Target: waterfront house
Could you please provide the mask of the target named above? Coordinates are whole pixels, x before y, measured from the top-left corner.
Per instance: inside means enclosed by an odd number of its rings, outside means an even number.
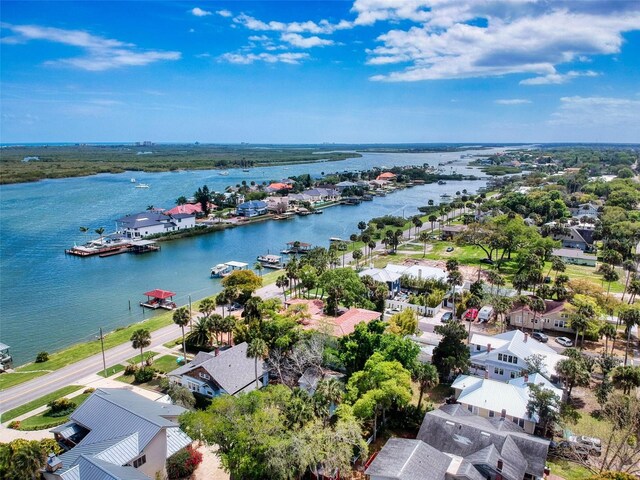
[[[210,398],[224,394],[235,395],[256,390],[255,359],[247,356],[248,343],[244,342],[223,351],[217,350],[213,353],[199,352],[193,360],[169,373],[168,377],[171,384],[179,384],[194,392]],[[267,385],[269,376],[265,360],[258,359],[258,383],[260,387]]]
[[[553,249],[553,255],[562,259],[565,263],[595,267],[596,266],[597,256],[592,254],[586,253],[579,249],[563,248],[559,249]]]
[[[184,408],[168,403],[153,401],[124,388],[120,389],[98,389],[79,407],[72,413],[68,422],[52,430],[57,441],[66,451],[58,456],[50,455],[42,475],[47,480],[148,480],[164,476],[166,459],[193,441],[180,429],[177,422],[179,415],[185,412]]]
[[[484,418],[475,415],[459,404],[450,404],[426,413],[417,438],[439,451],[450,455],[457,461],[464,461],[472,465],[484,478],[510,480],[530,480],[543,478],[550,441],[527,434],[520,426],[501,412],[494,417]],[[477,479],[470,475],[462,478]],[[431,478],[429,477],[407,477],[411,478]]]
[[[202,207],[200,203],[187,203],[182,205],[178,205],[164,212],[169,215],[177,215],[181,214],[196,215],[197,217],[203,214]],[[208,203],[209,211],[213,211],[218,208],[214,203]]]
[[[569,325],[569,314],[566,309],[567,301],[562,301],[544,300],[545,304],[545,312],[535,314],[529,305],[518,302],[514,304],[512,309],[506,317],[508,323],[513,327],[532,330],[548,330],[566,333],[574,332]]]
[[[305,195],[310,198],[313,203],[334,201],[340,199],[340,192],[333,188],[312,188],[314,189],[309,189],[302,192]]]
[[[188,229],[195,227],[195,214],[180,213],[173,215],[157,211],[147,211],[129,215],[116,220],[118,232],[128,238],[141,238],[153,235]]]
[[[389,290],[389,295],[391,296],[400,291],[400,279],[403,274],[383,268],[370,268],[359,272],[359,277],[369,276],[375,281],[386,284]]]
[[[395,180],[397,178],[396,174],[395,174],[391,172],[383,172],[376,177],[376,180],[380,180],[391,181]]]
[[[273,193],[284,190],[289,190],[293,188],[293,185],[292,185],[288,183],[279,182],[275,182],[268,185],[265,189],[265,191],[269,193]]]
[[[383,269],[388,272],[401,274],[400,275],[415,279],[426,280],[446,281],[448,275],[447,275],[446,271],[440,268],[416,264],[407,266],[407,265],[389,264]]]
[[[356,183],[348,181],[343,181],[336,184],[335,187],[339,192],[343,192],[345,189],[350,188],[356,188],[360,186],[358,183]]]
[[[257,200],[253,200],[239,204],[236,208],[236,212],[238,216],[248,217],[252,217],[262,215],[267,213],[267,203],[263,201]]]
[[[492,336],[474,333],[471,338],[469,345],[470,355],[470,372],[482,376],[488,371],[489,378],[504,381],[521,377],[523,371],[528,367],[527,358],[537,355],[541,357],[544,370],[542,374],[549,379],[553,380],[556,376],[555,367],[559,361],[566,358],[545,344],[531,338],[529,334],[518,330],[515,330]]]
[[[289,207],[290,199],[288,196],[270,196],[264,200],[267,204],[267,211],[272,212],[278,213],[282,213],[286,211]]]
[[[555,386],[540,374],[534,374],[521,378],[516,378],[507,382],[467,375],[459,375],[451,386],[457,402],[475,415],[486,418],[503,418],[520,426],[525,432],[533,434],[540,417],[535,413],[528,415],[527,406],[530,399],[530,390],[529,385],[532,383],[550,391],[561,400],[563,396],[563,391]]]

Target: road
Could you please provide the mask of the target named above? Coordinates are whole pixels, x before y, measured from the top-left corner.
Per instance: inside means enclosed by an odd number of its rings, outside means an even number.
[[[78,362],[3,391],[0,395],[0,412],[4,412],[55,391],[67,385],[71,385],[92,374],[102,371],[103,367],[102,353],[99,353]],[[181,330],[179,326],[173,324],[155,331],[151,335],[151,344],[146,350],[152,350],[181,336]],[[135,355],[130,343],[128,342],[109,349],[105,351],[106,363],[107,367],[124,362]],[[255,293],[263,298],[279,296],[281,292],[275,285],[267,285]]]

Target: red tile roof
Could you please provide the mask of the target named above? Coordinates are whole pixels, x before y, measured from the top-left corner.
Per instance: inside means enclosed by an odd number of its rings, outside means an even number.
[[[381,313],[379,312],[358,308],[351,308],[346,312],[334,320],[333,319],[334,327],[334,336],[339,337],[353,333],[356,325],[362,322],[368,323],[381,317]]]
[[[386,180],[395,178],[396,176],[394,173],[390,172],[384,172],[377,176],[376,180]]]

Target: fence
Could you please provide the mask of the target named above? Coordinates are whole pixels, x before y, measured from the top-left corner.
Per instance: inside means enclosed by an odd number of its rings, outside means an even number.
[[[419,315],[427,317],[432,317],[436,315],[440,310],[442,306],[442,303],[434,308],[423,306],[395,300],[386,300],[386,309],[397,309],[401,311],[405,309],[411,309],[417,312]]]

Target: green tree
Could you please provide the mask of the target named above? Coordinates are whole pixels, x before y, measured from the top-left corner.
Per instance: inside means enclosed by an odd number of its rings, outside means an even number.
[[[329,315],[336,315],[339,304],[349,307],[360,304],[363,298],[366,298],[366,288],[356,272],[349,268],[340,268],[324,272],[319,279],[319,285],[327,294],[326,308]]]
[[[144,328],[135,330],[129,340],[132,342],[132,348],[137,350],[138,348],[140,351],[140,355],[141,367],[144,367],[143,349],[151,345],[151,334],[149,330]]]
[[[559,420],[561,402],[559,397],[550,390],[541,385],[529,384],[529,400],[527,404],[527,413],[530,417],[536,413],[539,419],[538,424],[542,432],[542,436],[546,437],[551,427]]]
[[[563,381],[565,386],[567,389],[567,399],[571,398],[572,389],[576,386],[589,386],[590,375],[581,357],[571,357],[559,361],[556,365],[556,372]]]
[[[612,377],[613,384],[618,388],[623,390],[624,395],[629,395],[634,387],[635,388],[640,387],[640,367],[636,366],[618,366],[613,370]]]
[[[278,288],[282,288],[285,302],[286,302],[286,289],[289,285],[289,277],[288,279],[286,275],[280,275],[276,280],[275,284]]]
[[[400,312],[393,315],[388,321],[389,324],[388,331],[393,334],[401,336],[419,334],[418,323],[418,316],[414,310],[407,308]]]
[[[170,385],[168,392],[167,392],[173,403],[187,409],[192,409],[195,405],[196,401],[194,396],[192,392],[187,388],[178,384]]]
[[[261,278],[262,276],[262,272],[264,269],[264,267],[262,263],[261,262],[257,262],[254,264],[254,268],[258,273]]]
[[[426,255],[426,251],[427,245],[429,241],[429,233],[425,231],[423,231],[419,233],[418,239],[423,245],[423,259]]]
[[[420,410],[422,403],[423,395],[426,390],[433,388],[439,384],[439,379],[438,372],[435,366],[431,364],[419,362],[416,362],[412,370],[412,374],[413,380],[419,384],[419,392],[418,407]]]
[[[619,313],[619,319],[625,326],[625,332],[627,336],[624,364],[625,366],[627,364],[629,347],[631,339],[631,331],[634,326],[640,326],[640,307],[636,306],[633,306],[622,309]]]
[[[258,289],[262,286],[262,279],[252,271],[248,270],[235,270],[227,276],[223,278],[221,283],[225,290],[235,290],[240,292],[243,297],[242,302],[243,303]]]
[[[210,346],[212,342],[211,333],[209,322],[210,321],[209,317],[200,317],[195,323],[193,327],[187,336],[187,341],[190,345],[194,346],[198,346],[205,347]]]
[[[363,255],[362,251],[359,249],[355,249],[352,254],[352,258],[356,261],[356,269],[359,265],[359,261],[362,259]]]
[[[173,321],[176,325],[180,326],[182,333],[183,354],[186,361],[186,343],[185,332],[184,328],[188,325],[191,319],[188,308],[186,307],[181,307],[174,311],[173,316]]]
[[[208,297],[200,301],[199,312],[205,316],[209,316],[215,311],[216,307],[216,301],[214,297]]]
[[[451,375],[451,371],[460,372],[464,371],[468,368],[470,356],[469,350],[464,342],[467,338],[467,334],[463,325],[453,321],[443,325],[439,325],[435,327],[434,332],[444,337],[435,348],[433,354],[432,362],[438,371],[442,379],[448,379]]]
[[[99,235],[101,245],[102,243],[103,235],[105,231],[105,228],[103,227],[101,227],[97,229],[96,228],[95,233]]]
[[[40,477],[39,470],[46,464],[47,453],[44,448],[44,444],[35,440],[29,441],[22,439],[12,441],[8,444],[0,444],[0,478],[8,480],[32,480]]]
[[[258,337],[254,339],[249,343],[247,351],[247,356],[254,359],[255,376],[256,388],[260,388],[258,373],[258,359],[263,359],[267,357],[269,352],[268,347],[266,343],[263,339]]]
[[[616,326],[612,324],[607,322],[600,327],[598,332],[599,336],[605,338],[605,344],[604,353],[606,354],[608,350],[608,341],[615,338],[617,334]],[[611,353],[613,354],[613,348]]]

